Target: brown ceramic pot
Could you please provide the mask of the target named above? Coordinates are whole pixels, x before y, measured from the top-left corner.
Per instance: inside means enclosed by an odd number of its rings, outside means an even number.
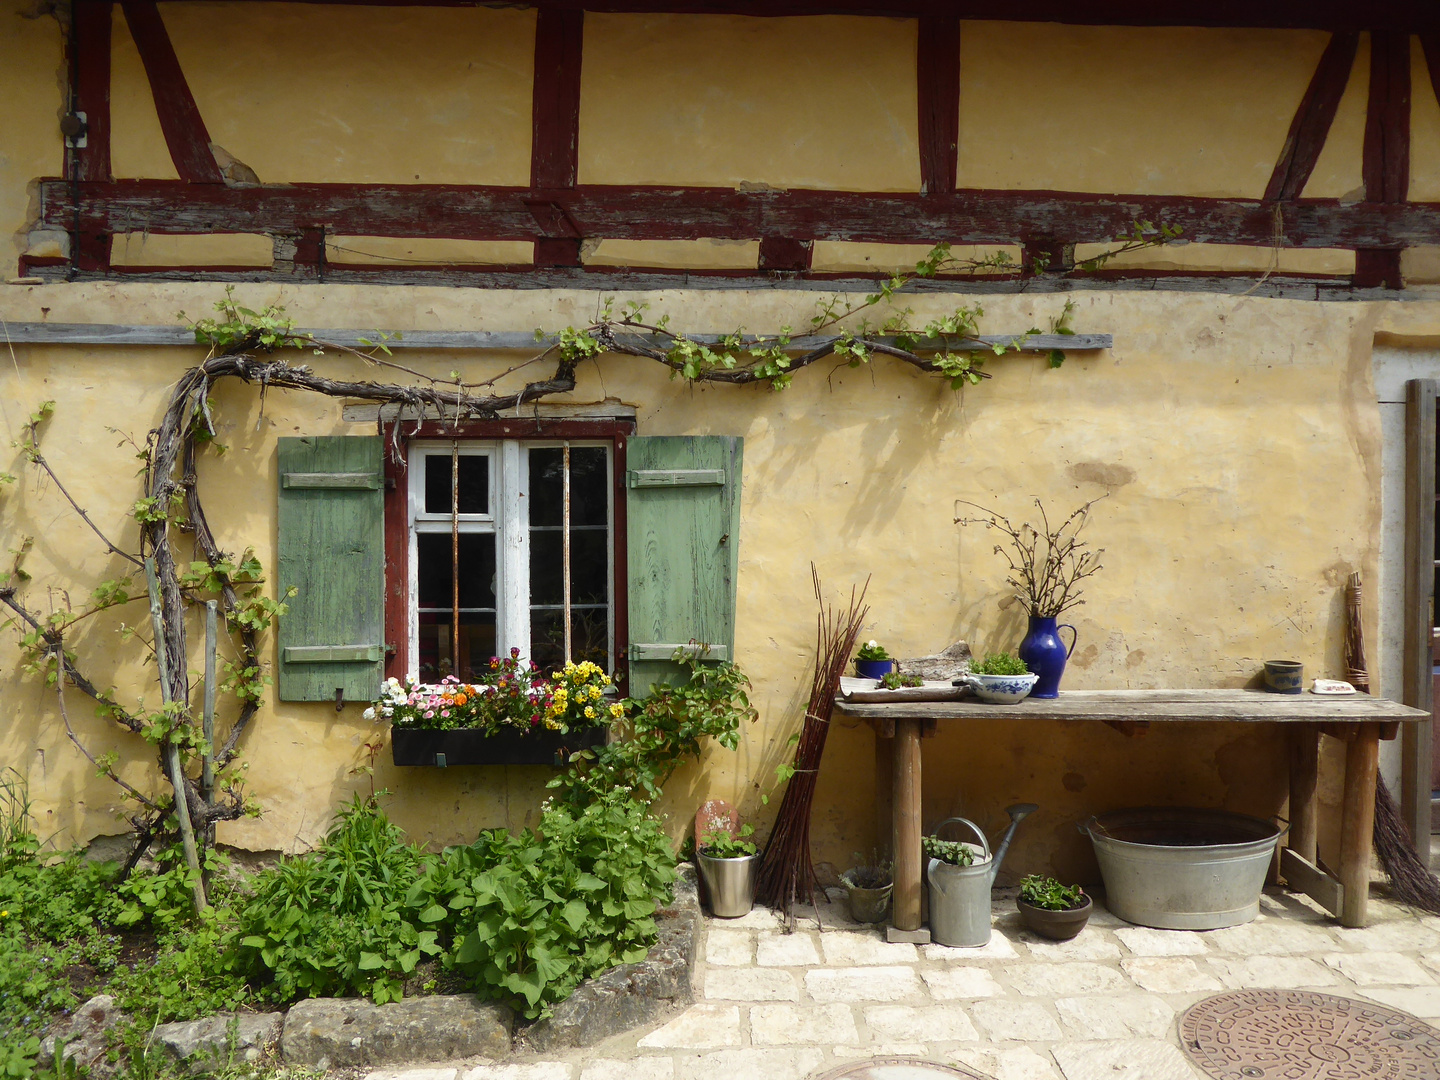
[[[1087,894],[1081,906],[1065,910],[1054,910],[1037,907],[1017,897],[1017,905],[1026,927],[1036,934],[1051,940],[1061,941],[1073,938],[1083,930],[1093,909],[1093,902]]]

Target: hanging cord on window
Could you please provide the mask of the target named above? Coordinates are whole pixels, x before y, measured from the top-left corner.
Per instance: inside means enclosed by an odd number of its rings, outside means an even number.
[[[563,637],[564,659],[567,664],[572,660],[571,571],[571,463],[570,446],[568,442],[563,443],[562,508],[562,566],[563,588]]]
[[[460,595],[458,481],[459,448],[457,440],[452,440],[451,469],[451,500],[452,506],[451,521],[452,559],[452,673],[457,679],[461,678],[460,639]]]

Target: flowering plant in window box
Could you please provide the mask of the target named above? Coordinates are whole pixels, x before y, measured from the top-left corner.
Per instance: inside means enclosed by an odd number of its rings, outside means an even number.
[[[392,723],[392,749],[396,765],[553,764],[568,751],[594,746],[604,742],[604,723],[623,715],[622,704],[604,704],[604,688],[612,682],[599,666],[589,662],[570,664],[547,680],[536,665],[520,660],[517,648],[507,657],[493,659],[480,681],[468,684],[450,675],[437,684],[421,683],[415,676],[385,681],[379,699],[366,712],[366,719],[385,718]]]

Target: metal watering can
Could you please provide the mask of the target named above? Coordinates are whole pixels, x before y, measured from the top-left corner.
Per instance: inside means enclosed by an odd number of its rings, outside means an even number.
[[[957,947],[979,947],[987,944],[991,934],[990,892],[1019,822],[1039,807],[1035,804],[1025,803],[1006,807],[1011,822],[993,858],[984,832],[970,820],[958,817],[947,818],[934,828],[935,835],[947,824],[958,823],[969,827],[979,839],[981,856],[969,866],[957,866],[932,858],[928,864],[930,926],[933,940],[939,944]]]

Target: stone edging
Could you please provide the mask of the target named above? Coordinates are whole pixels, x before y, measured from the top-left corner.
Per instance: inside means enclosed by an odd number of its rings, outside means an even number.
[[[693,1001],[692,979],[702,921],[693,865],[679,865],[673,903],[657,912],[658,939],[645,960],[615,967],[582,984],[545,1019],[516,1031],[513,1011],[504,1005],[481,1002],[469,995],[416,997],[378,1007],[362,999],[306,999],[285,1013],[220,1016],[158,1026],[151,1037],[176,1057],[202,1063],[223,1055],[250,1062],[278,1043],[278,1056],[285,1062],[326,1068],[383,1066],[481,1057],[498,1059],[521,1053],[588,1046],[610,1036],[653,1021]]]

